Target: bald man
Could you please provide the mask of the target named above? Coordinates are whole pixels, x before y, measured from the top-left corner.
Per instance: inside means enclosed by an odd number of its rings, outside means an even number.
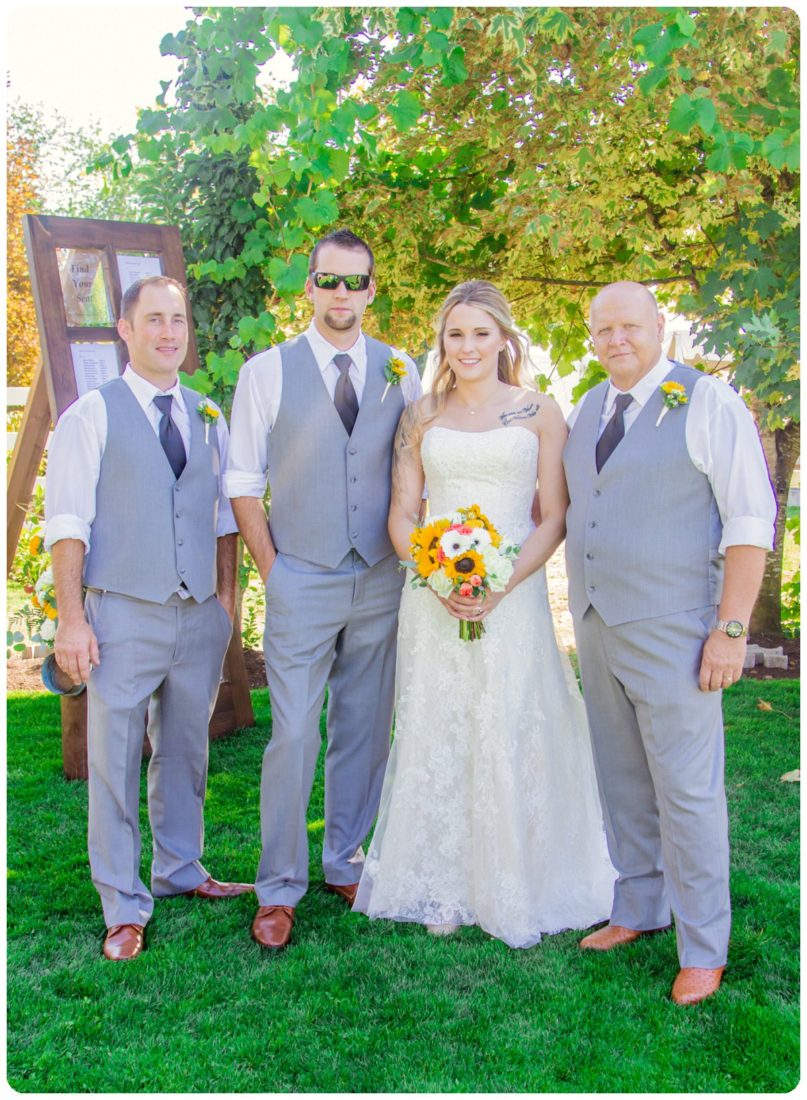
[[[595,352],[609,378],[588,392],[572,413],[564,460],[569,489],[566,553],[570,603],[611,858],[618,871],[610,923],[580,941],[583,949],[605,951],[625,946],[646,933],[666,928],[674,915],[680,968],[672,988],[672,1000],[682,1006],[696,1003],[718,991],[726,962],[730,928],[728,829],[724,783],[722,692],[742,676],[748,624],[773,538],[776,505],[756,427],[742,400],[727,383],[667,359],[663,353],[664,319],[651,292],[638,283],[618,282],[605,287],[591,303],[590,328]]]

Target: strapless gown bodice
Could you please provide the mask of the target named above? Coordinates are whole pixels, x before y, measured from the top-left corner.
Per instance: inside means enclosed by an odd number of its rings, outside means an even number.
[[[427,430],[422,443],[421,456],[429,493],[430,514],[438,516],[459,507],[476,503],[508,540],[517,544],[522,542],[532,530],[531,510],[536,486],[538,440],[535,434],[523,427],[514,426],[473,433],[438,427]]]

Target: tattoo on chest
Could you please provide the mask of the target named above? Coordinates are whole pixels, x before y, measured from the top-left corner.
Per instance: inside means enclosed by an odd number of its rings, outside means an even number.
[[[539,405],[536,403],[532,403],[524,407],[515,411],[500,414],[499,418],[504,426],[508,426],[510,422],[514,420],[527,419],[534,417],[539,411]]]

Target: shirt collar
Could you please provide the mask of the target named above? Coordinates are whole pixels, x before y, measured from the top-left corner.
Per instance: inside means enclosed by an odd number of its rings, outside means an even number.
[[[364,335],[361,331],[353,346],[347,349],[341,349],[334,346],[327,341],[312,322],[305,334],[320,370],[322,373],[331,364],[335,355],[344,353],[350,355],[359,372],[363,372],[366,362],[366,348]]]
[[[622,393],[630,393],[639,408],[643,407],[673,367],[673,364],[663,353],[655,366],[645,375],[628,391],[621,391],[610,382],[608,388],[602,414],[610,417],[617,397]]]
[[[128,385],[144,411],[152,401],[155,396],[170,395],[181,409],[185,409],[184,401],[182,396],[180,384],[178,378],[172,387],[166,390],[162,390],[132,369],[131,364],[127,364],[122,376],[123,379]]]

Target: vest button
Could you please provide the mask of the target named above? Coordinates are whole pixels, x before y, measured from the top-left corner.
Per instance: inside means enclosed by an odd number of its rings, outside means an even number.
[[[181,514],[178,512],[175,513],[175,518],[180,518]]]
[[[177,541],[177,545],[180,546],[182,546],[184,541],[183,539],[178,539]]]
[[[350,510],[353,512],[357,511],[357,505],[354,504],[350,506]]]
[[[597,524],[597,522],[596,521],[592,521],[587,525],[591,528],[596,528]]]
[[[358,533],[356,532],[351,532],[350,536],[352,540],[354,540],[358,538]]]
[[[356,483],[358,480],[357,476],[351,476],[350,481],[352,483]]]
[[[357,453],[357,449],[355,447],[353,448],[349,448],[347,452],[351,455],[355,455]]]
[[[595,489],[593,492],[593,496],[595,497],[599,497],[601,495],[601,491],[599,489]]]
[[[176,486],[175,484],[174,491],[177,493],[181,492],[180,491],[180,486],[177,484]]]
[[[179,573],[183,576],[186,571],[184,567],[183,567],[179,569]]]
[[[593,560],[594,556],[592,553],[588,552],[586,554],[586,558],[589,560]]]
[[[587,587],[587,591],[592,592],[596,591],[595,590],[595,586],[591,585]]]

